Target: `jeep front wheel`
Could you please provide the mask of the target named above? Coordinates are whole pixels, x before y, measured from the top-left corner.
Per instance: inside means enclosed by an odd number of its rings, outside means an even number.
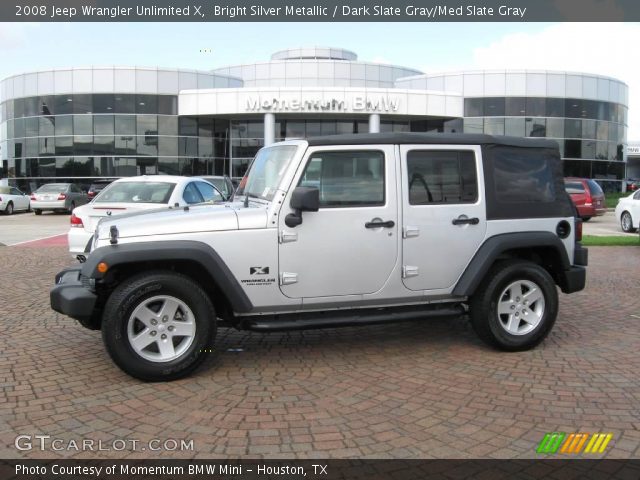
[[[513,351],[527,350],[536,346],[548,335],[556,320],[558,309],[558,297],[555,283],[547,271],[535,263],[517,260],[502,262],[493,267],[470,301],[470,312],[473,328],[483,341],[502,350]]]
[[[122,282],[112,293],[105,306],[102,325],[102,336],[108,352],[115,363],[129,375],[146,381],[167,381],[184,377],[196,368],[205,358],[205,353],[214,340],[216,328],[216,315],[211,301],[199,285],[186,276],[170,272],[154,272],[136,276]]]

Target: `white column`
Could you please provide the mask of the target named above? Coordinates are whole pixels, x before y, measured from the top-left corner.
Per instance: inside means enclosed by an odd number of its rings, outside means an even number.
[[[369,133],[379,133],[380,131],[380,115],[378,114],[370,114],[369,119]]]
[[[267,146],[273,144],[275,140],[275,115],[272,113],[264,113],[264,146]]]

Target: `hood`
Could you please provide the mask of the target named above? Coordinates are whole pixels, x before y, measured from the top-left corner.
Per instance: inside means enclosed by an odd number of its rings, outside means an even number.
[[[138,237],[157,235],[167,235],[184,234],[211,231],[221,231],[251,228],[265,228],[267,221],[267,211],[262,208],[239,208],[235,205],[229,204],[220,205],[203,205],[184,208],[177,208],[138,212],[103,218],[98,225],[98,239],[108,239],[111,225],[115,225],[118,230],[119,238]]]
[[[73,213],[82,220],[85,231],[92,233],[100,220],[105,217],[117,217],[122,218],[143,212],[166,211],[170,209],[169,205],[148,204],[142,203],[137,205],[129,203],[98,203],[91,202],[87,204],[74,209]]]

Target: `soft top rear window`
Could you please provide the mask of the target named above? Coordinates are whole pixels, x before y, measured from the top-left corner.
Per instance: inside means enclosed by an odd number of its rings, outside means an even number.
[[[536,149],[512,148],[496,149],[494,160],[494,168],[496,195],[497,201],[506,203],[521,202],[553,202],[555,198],[554,178],[549,164],[540,151]]]

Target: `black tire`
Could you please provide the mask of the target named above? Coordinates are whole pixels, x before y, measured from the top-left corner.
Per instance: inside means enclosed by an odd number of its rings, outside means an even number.
[[[585,222],[589,222],[587,221],[591,220],[592,217],[588,216],[586,217],[582,217],[582,221]]]
[[[518,260],[509,260],[500,262],[493,266],[470,301],[470,315],[473,328],[481,339],[490,345],[505,351],[520,351],[532,348],[539,344],[550,332],[555,322],[558,311],[558,296],[555,282],[546,270],[533,262]],[[515,299],[502,296],[507,287],[520,282],[536,285],[540,290],[545,304],[533,302],[529,304],[536,310],[541,307],[539,323],[534,327],[512,315],[498,314],[498,303],[501,299],[505,305]],[[519,301],[511,307],[521,315],[536,314],[533,309],[525,313],[524,301],[517,297]],[[514,325],[516,330],[522,326],[522,334],[515,334],[508,331],[504,323],[510,318],[515,318]]]
[[[35,209],[33,210],[35,215],[40,215],[42,214],[42,210],[38,209]]]
[[[8,215],[12,215],[14,211],[14,207],[12,202],[9,202],[6,207],[5,210],[5,214]]]
[[[621,215],[620,222],[621,228],[623,232],[628,233],[634,233],[636,230],[633,226],[631,214],[627,211],[624,211]]]
[[[188,277],[168,271],[155,271],[137,275],[126,280],[117,287],[106,302],[102,322],[102,337],[108,352],[114,362],[129,375],[145,381],[168,381],[182,378],[194,370],[204,360],[214,341],[216,332],[216,314],[210,299],[200,286]],[[195,334],[192,342],[184,352],[171,361],[150,361],[136,352],[129,339],[129,324],[135,309],[154,298],[164,295],[169,296],[185,303],[193,314],[195,326]]]

